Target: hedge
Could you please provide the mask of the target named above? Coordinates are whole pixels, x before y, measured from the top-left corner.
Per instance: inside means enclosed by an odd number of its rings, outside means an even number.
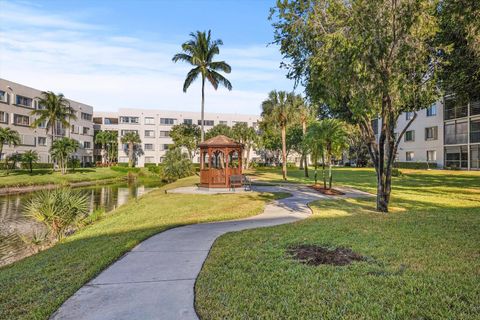
[[[437,168],[437,163],[433,162],[432,163],[422,162],[395,162],[394,166],[395,168],[410,169],[428,169]]]

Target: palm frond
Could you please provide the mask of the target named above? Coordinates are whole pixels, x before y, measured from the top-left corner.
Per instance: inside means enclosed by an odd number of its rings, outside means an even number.
[[[215,62],[211,62],[209,65],[209,67],[213,70],[218,71],[222,71],[226,73],[230,73],[231,72],[231,68],[229,64],[228,64],[224,61],[219,61]]]
[[[209,70],[209,72],[207,74],[207,79],[211,82],[215,89],[217,89],[219,84],[223,85],[225,87],[230,91],[232,90],[232,85],[229,80],[219,73],[213,70]],[[215,86],[214,84],[215,82]]]

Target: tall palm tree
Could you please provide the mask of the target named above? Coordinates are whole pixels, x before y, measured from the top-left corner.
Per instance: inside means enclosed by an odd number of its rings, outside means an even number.
[[[188,72],[183,87],[183,91],[186,92],[190,85],[201,75],[202,86],[201,115],[201,140],[203,143],[205,137],[204,124],[205,80],[208,80],[216,91],[220,83],[229,90],[232,90],[232,86],[229,80],[224,77],[220,72],[231,73],[231,66],[224,61],[213,61],[214,56],[219,54],[219,46],[223,45],[223,41],[219,39],[215,40],[211,40],[211,30],[207,32],[202,32],[198,31],[190,34],[192,39],[182,44],[182,52],[176,54],[172,59],[173,62],[184,61],[195,67]]]
[[[107,133],[108,138],[107,149],[107,161],[110,166],[114,160],[117,162],[118,152],[118,132],[116,131],[106,131]]]
[[[20,136],[18,132],[7,127],[5,128],[0,127],[0,158],[1,156],[3,151],[3,147],[6,143],[10,148],[13,144],[13,146],[17,146],[21,141]],[[5,158],[7,158],[6,155]]]
[[[287,163],[286,130],[288,125],[294,122],[296,118],[295,101],[295,95],[292,93],[288,93],[285,91],[278,91],[274,90],[269,93],[268,99],[262,102],[262,114],[263,121],[269,122],[281,130],[282,150],[282,171],[283,179],[287,181]]]
[[[50,152],[54,160],[58,161],[61,169],[62,174],[67,174],[68,159],[79,147],[79,142],[74,139],[66,137],[62,138],[54,141],[50,149]]]
[[[75,111],[70,105],[69,101],[61,93],[57,95],[51,91],[45,91],[41,93],[41,97],[37,97],[39,106],[41,106],[30,113],[36,117],[32,124],[33,127],[38,127],[44,123],[47,134],[50,130],[51,140],[51,145],[52,145],[58,132],[57,131],[57,125],[59,124],[64,127],[69,127],[71,121],[77,119]]]
[[[134,159],[134,149],[135,145],[140,144],[141,140],[137,132],[128,132],[121,138],[121,142],[125,144],[128,144],[129,167],[133,167]]]
[[[312,109],[310,105],[306,103],[304,99],[300,95],[296,95],[296,105],[298,118],[300,122],[302,127],[303,139],[305,139],[307,131],[307,125],[314,117]],[[302,159],[300,167],[304,167],[304,173],[305,177],[309,177],[308,170],[308,154],[304,145],[302,152]]]
[[[95,138],[95,143],[101,145],[101,150],[102,164],[108,163],[107,162],[107,145],[110,141],[110,134],[106,131],[100,131],[96,133]]]

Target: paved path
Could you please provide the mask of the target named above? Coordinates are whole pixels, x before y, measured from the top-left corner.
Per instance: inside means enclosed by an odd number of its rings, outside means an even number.
[[[254,187],[258,191],[282,191],[292,193],[291,197],[268,203],[263,213],[248,219],[191,225],[167,230],[144,241],[113,264],[84,286],[63,304],[51,319],[99,320],[112,319],[112,320],[131,319],[147,320],[154,319],[198,319],[194,307],[194,284],[211,247],[216,238],[227,232],[270,226],[293,222],[307,217],[311,212],[307,205],[311,201],[327,197],[299,185],[275,187],[271,186]],[[346,196],[361,196],[365,194],[354,192]]]

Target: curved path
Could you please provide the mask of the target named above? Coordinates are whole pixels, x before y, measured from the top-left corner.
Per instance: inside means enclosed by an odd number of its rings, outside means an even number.
[[[224,233],[246,229],[270,226],[293,222],[307,217],[311,212],[307,205],[309,202],[327,197],[302,186],[272,186],[256,187],[255,191],[276,192],[281,191],[291,193],[291,197],[269,203],[262,214],[245,219],[192,225],[171,229],[158,234],[144,241],[117,261],[80,289],[71,297],[52,315],[51,319],[96,319],[139,319],[143,320],[156,319],[198,319],[194,307],[194,287],[196,279],[215,239]],[[364,194],[355,192],[346,196],[364,196]]]

